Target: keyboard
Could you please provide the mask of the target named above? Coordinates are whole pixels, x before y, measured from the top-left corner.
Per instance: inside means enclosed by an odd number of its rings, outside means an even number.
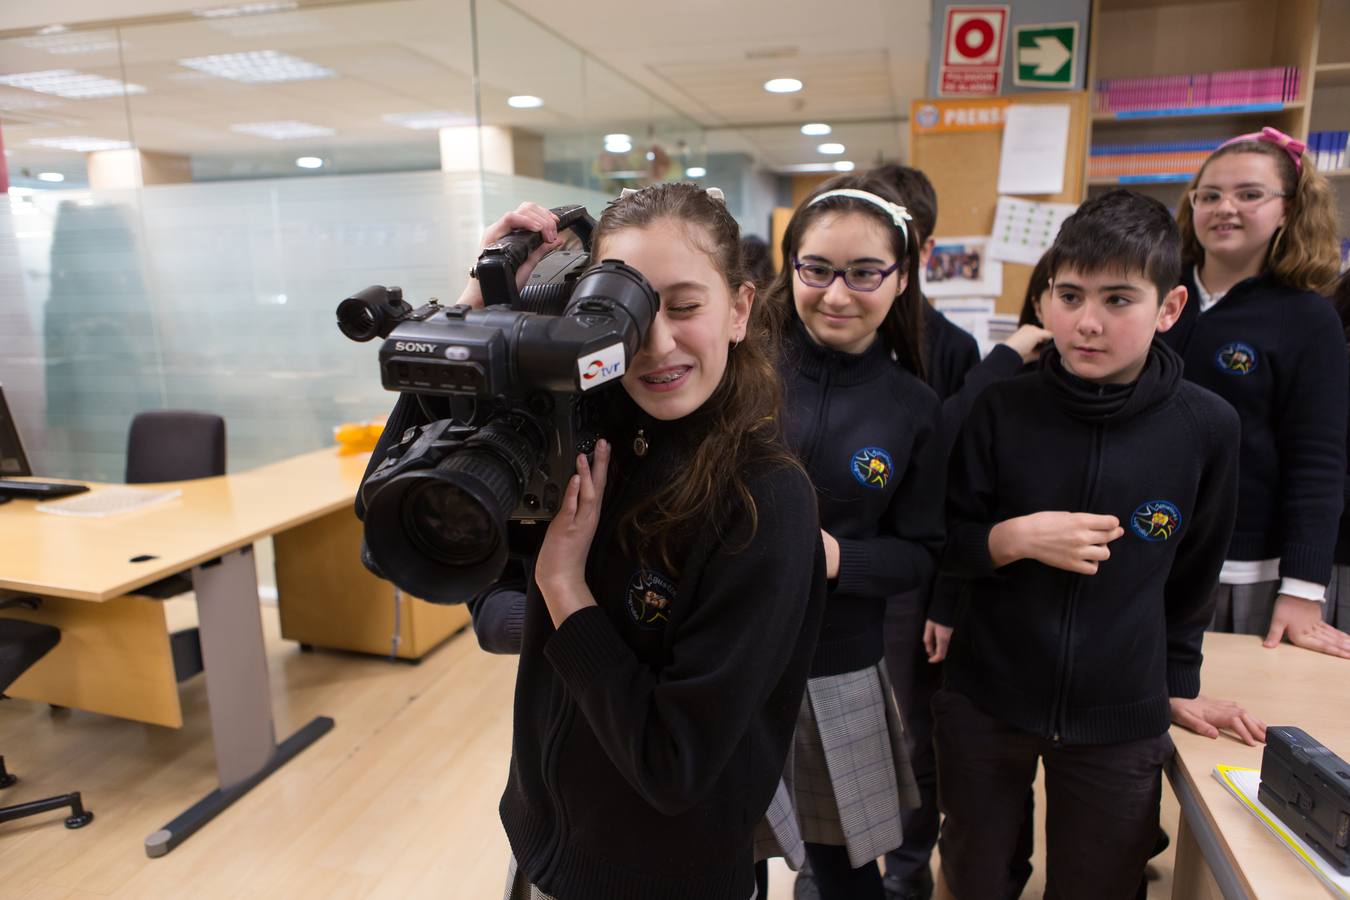
[[[0,479],[0,496],[44,500],[57,498],[89,491],[88,486],[80,484],[23,480]]]

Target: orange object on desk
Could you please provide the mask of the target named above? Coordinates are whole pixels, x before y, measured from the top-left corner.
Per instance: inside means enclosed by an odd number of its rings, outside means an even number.
[[[334,435],[339,447],[339,454],[344,455],[373,451],[383,431],[383,422],[373,421],[364,423],[350,422],[337,426],[334,430]]]

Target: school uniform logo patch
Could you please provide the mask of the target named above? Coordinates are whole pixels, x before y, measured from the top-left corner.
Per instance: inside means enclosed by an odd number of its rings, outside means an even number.
[[[865,487],[876,489],[882,489],[886,487],[893,473],[893,465],[891,456],[886,450],[876,447],[866,447],[856,452],[851,459],[851,470],[856,480]]]
[[[1251,346],[1241,342],[1230,342],[1219,349],[1216,355],[1216,363],[1221,370],[1228,374],[1237,375],[1249,375],[1257,368],[1257,353]]]
[[[1131,517],[1131,527],[1135,534],[1148,542],[1160,542],[1168,540],[1179,529],[1182,520],[1181,513],[1175,505],[1167,501],[1158,500],[1146,502],[1136,509]]]
[[[648,630],[655,630],[668,623],[670,611],[676,595],[676,589],[671,579],[659,572],[644,569],[640,569],[631,577],[626,594],[626,605],[632,619],[639,627]]]

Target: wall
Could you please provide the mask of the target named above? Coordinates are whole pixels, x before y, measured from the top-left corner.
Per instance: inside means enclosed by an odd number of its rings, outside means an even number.
[[[1040,92],[1040,88],[1027,88],[1014,86],[1015,63],[1013,47],[1013,27],[1020,25],[1072,22],[1079,22],[1079,52],[1075,64],[1075,89],[1083,89],[1085,80],[1090,0],[1018,0],[1006,4],[1010,10],[1005,45],[1005,58],[1001,84],[1001,93]],[[981,4],[963,0],[934,0],[930,29],[930,46],[928,73],[928,96],[938,96],[944,32],[948,7],[979,5],[998,6],[998,3]]]

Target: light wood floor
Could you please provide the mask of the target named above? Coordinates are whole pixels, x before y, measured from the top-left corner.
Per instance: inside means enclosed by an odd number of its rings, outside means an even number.
[[[57,813],[0,826],[0,899],[51,900],[58,898],[455,898],[495,900],[501,896],[508,850],[496,811],[509,757],[514,658],[485,655],[467,633],[454,638],[417,665],[329,652],[306,653],[279,638],[274,607],[263,606],[279,737],[316,715],[333,716],[336,728],[169,855],[155,861],[144,856],[143,839],[216,786],[203,679],[182,685],[185,728],[172,730],[71,711],[53,713],[44,705],[18,700],[0,702],[0,752],[22,781],[0,795],[1,805],[79,789],[97,818],[83,831],[66,831]],[[791,899],[791,873],[779,863],[771,873],[770,900]],[[1156,862],[1164,880],[1151,886],[1151,897],[1170,896],[1171,851]],[[1038,851],[1035,876],[1025,896],[1041,896],[1044,860]],[[189,601],[171,601],[171,620],[191,616]],[[1175,835],[1176,805],[1167,793],[1163,817]]]

